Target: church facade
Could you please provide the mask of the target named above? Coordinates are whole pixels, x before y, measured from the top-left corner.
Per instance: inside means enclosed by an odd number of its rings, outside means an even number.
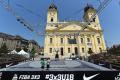
[[[86,21],[82,22],[76,21],[60,22],[58,18],[58,12],[57,7],[53,4],[51,4],[48,10],[47,17],[46,32],[44,46],[44,53],[45,57],[48,57],[54,59],[56,54],[58,54],[61,59],[65,58],[69,58],[72,54],[83,57],[86,57],[90,55],[90,52],[94,53],[92,54],[97,54],[101,52],[101,51],[105,51],[106,49],[105,41],[104,40],[103,31],[100,25],[99,18],[97,14],[91,21],[90,24],[86,24],[86,22],[90,20],[92,15],[94,15],[96,13],[96,9],[95,9],[91,6],[86,6],[84,10],[84,20]]]

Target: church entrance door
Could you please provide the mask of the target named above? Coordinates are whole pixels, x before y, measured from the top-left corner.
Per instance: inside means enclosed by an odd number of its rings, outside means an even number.
[[[78,55],[78,48],[76,46],[74,49],[75,51],[75,55]]]
[[[63,48],[61,48],[61,56],[63,56]]]

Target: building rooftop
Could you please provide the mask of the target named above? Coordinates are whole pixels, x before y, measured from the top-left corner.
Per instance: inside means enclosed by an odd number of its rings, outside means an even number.
[[[4,33],[0,32],[0,37],[2,38],[13,39],[14,39],[14,36]]]
[[[19,35],[17,35],[15,36],[4,33],[0,32],[0,38],[2,38],[12,40],[19,40],[26,43],[31,42],[36,45],[38,45],[38,43],[34,40],[28,40],[24,38]]]

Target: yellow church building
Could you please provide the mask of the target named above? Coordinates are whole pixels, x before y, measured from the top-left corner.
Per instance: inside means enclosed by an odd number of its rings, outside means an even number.
[[[78,56],[85,57],[89,56],[89,53],[87,52],[91,51],[94,53],[92,54],[97,54],[101,52],[101,51],[105,51],[106,49],[105,41],[104,40],[103,31],[100,24],[98,15],[94,16],[96,17],[92,19],[89,25],[88,23],[86,26],[86,22],[92,18],[90,17],[96,13],[96,9],[91,6],[89,6],[87,5],[84,9],[84,14],[83,19],[84,17],[84,22],[74,21],[68,21],[60,22],[58,18],[58,11],[57,7],[53,4],[52,3],[49,7],[47,15],[46,33],[45,37],[44,48],[44,53],[45,57],[48,57],[54,59],[56,54],[58,54],[60,59],[68,58],[73,54]]]

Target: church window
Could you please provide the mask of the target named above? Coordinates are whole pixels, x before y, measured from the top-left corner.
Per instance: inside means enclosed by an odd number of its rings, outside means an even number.
[[[98,44],[102,43],[100,42],[100,38],[97,38],[97,39]]]
[[[83,47],[82,49],[82,53],[86,52],[85,51]]]
[[[87,38],[87,42],[90,42],[90,38]]]
[[[51,19],[51,22],[53,22],[53,16]]]
[[[68,38],[68,43],[71,44],[77,44],[75,37],[74,39]]]
[[[50,38],[50,43],[52,43],[52,38]]]
[[[83,45],[83,38],[81,38],[81,42]]]
[[[52,49],[51,47],[49,52],[52,53]]]
[[[70,48],[68,48],[68,53],[70,53]]]
[[[100,46],[99,51],[102,52],[102,48]]]
[[[92,53],[92,48],[88,48],[88,53]]]
[[[63,43],[63,38],[61,38],[61,43]]]

